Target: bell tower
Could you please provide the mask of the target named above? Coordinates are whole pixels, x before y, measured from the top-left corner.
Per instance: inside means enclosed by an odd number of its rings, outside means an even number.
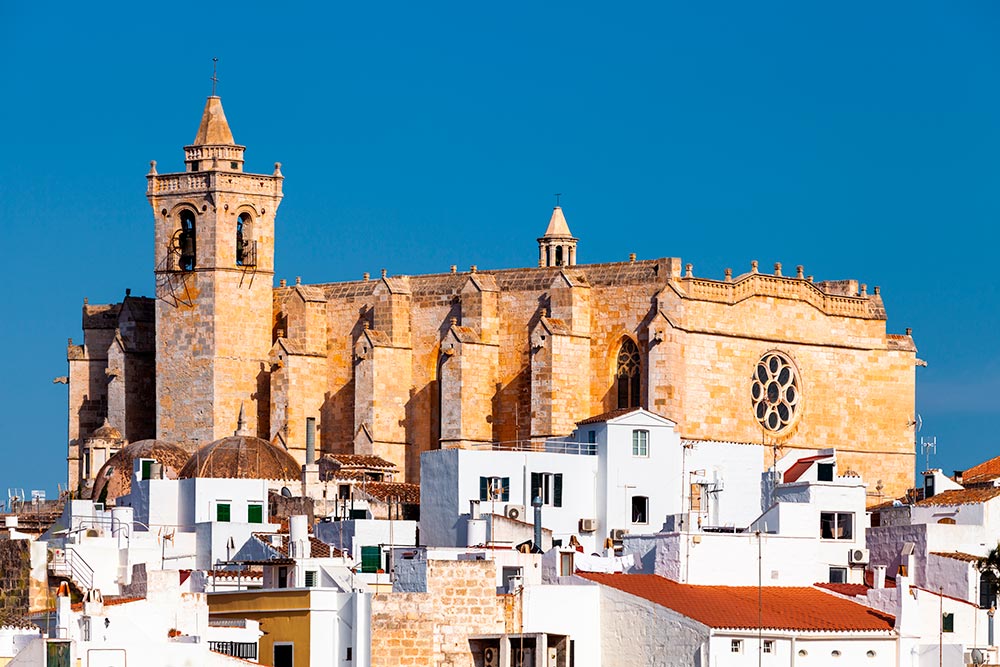
[[[218,96],[208,97],[194,142],[185,148],[185,172],[158,174],[154,161],[148,174],[147,193],[155,218],[156,336],[156,438],[192,449],[231,434],[236,426],[233,420],[245,403],[247,428],[253,434],[269,438],[269,368],[267,361],[272,341],[272,297],[275,215],[282,197],[282,178],[279,162],[270,176],[243,172],[245,146],[236,145]]]
[[[576,265],[576,250],[578,239],[572,236],[561,207],[557,204],[554,209],[545,233],[542,237],[538,238],[539,250],[539,267],[568,266]]]

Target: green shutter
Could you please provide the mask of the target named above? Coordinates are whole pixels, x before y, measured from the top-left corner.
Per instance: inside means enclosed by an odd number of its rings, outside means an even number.
[[[231,511],[230,504],[226,503],[217,503],[217,522],[229,522],[231,519]]]
[[[248,523],[257,524],[263,523],[263,516],[262,505],[256,504],[250,504],[248,507]]]
[[[486,501],[490,500],[489,493],[489,477],[480,477],[480,501]]]
[[[954,632],[954,613],[944,613],[942,619],[942,631],[949,633]]]
[[[502,486],[503,488],[501,501],[505,502],[509,501],[510,487],[510,478],[505,476],[502,480]]]
[[[553,505],[556,507],[561,507],[562,505],[563,477],[561,473],[553,475]]]
[[[362,546],[361,550],[362,560],[362,573],[376,573],[381,565],[381,550],[379,546]]]
[[[150,479],[151,469],[152,460],[143,460],[141,464],[141,471],[142,479],[146,480]]]

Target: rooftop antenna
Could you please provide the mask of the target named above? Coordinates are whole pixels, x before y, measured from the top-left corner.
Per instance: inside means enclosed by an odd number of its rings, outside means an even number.
[[[920,437],[921,452],[925,455],[925,471],[930,469],[929,461],[931,453],[936,454],[936,450],[937,446],[936,441],[936,436],[929,438]]]
[[[560,202],[561,194],[563,193],[555,193],[554,195],[556,198],[556,205],[557,207],[560,206]]]
[[[212,96],[215,97],[216,95],[216,89],[218,81],[217,72],[217,68],[218,58],[213,56],[213,75],[211,78],[212,82]]]

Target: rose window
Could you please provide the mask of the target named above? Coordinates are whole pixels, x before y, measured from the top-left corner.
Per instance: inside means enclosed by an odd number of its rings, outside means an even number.
[[[752,379],[751,394],[755,415],[758,421],[765,429],[775,432],[780,431],[789,425],[793,418],[800,398],[800,390],[797,372],[789,359],[780,353],[769,352],[758,362]]]

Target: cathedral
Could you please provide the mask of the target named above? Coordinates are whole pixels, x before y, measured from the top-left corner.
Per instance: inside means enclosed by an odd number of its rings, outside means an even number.
[[[774,457],[796,450],[835,447],[843,469],[860,473],[869,485],[869,495],[896,497],[913,484],[915,367],[920,364],[911,334],[887,334],[885,307],[878,286],[870,290],[855,280],[814,280],[799,265],[788,272],[778,263],[764,271],[755,261],[743,273],[727,270],[720,280],[693,276],[692,266],[675,257],[578,264],[577,240],[558,205],[537,245],[537,267],[406,276],[382,273],[349,282],[274,285],[275,222],[282,198],[282,175],[279,162],[269,175],[244,172],[244,147],[235,143],[219,97],[209,97],[192,145],[184,147],[184,171],[161,173],[153,161],[147,174],[147,196],[152,209],[154,298],[127,293],[119,304],[83,304],[83,344],[68,346],[69,377],[68,481],[71,489],[89,489],[100,465],[128,442],[153,439],[191,451],[243,429],[286,450],[300,464],[320,454],[371,454],[395,463],[407,481],[419,481],[420,453],[434,448],[503,448],[571,434],[579,420],[638,405],[676,422],[684,439],[766,444]],[[535,262],[536,250],[525,248],[526,261]]]

